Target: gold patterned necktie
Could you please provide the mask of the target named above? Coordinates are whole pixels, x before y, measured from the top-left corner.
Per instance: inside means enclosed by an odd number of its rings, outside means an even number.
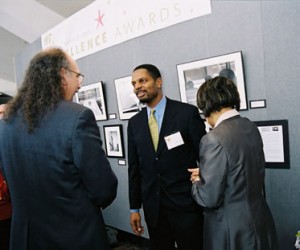
[[[150,111],[150,114],[148,122],[153,144],[155,151],[157,150],[158,142],[159,137],[158,124],[154,115],[155,111],[154,109]]]

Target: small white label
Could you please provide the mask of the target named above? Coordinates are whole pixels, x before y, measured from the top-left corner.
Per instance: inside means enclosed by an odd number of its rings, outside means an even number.
[[[164,138],[167,145],[167,147],[169,150],[173,148],[177,147],[184,144],[184,142],[180,132],[176,132],[176,133],[170,135],[165,137],[166,138]]]
[[[259,100],[255,101],[250,101],[250,108],[262,108],[266,107],[266,100]]]
[[[113,114],[109,114],[109,119],[116,119],[116,114],[114,112]]]
[[[118,160],[118,164],[121,165],[126,165],[126,161],[124,160]]]

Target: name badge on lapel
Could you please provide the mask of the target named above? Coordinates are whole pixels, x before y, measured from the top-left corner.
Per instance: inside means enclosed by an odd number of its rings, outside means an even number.
[[[172,149],[173,148],[177,147],[184,144],[184,142],[180,132],[177,132],[172,134],[168,136],[166,136],[164,137],[168,150]]]

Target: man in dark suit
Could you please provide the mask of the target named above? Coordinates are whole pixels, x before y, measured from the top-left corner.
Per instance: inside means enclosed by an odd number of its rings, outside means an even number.
[[[139,100],[147,106],[129,120],[128,131],[129,190],[129,196],[131,212],[130,222],[133,230],[138,236],[144,232],[139,211],[142,206],[151,242],[151,248],[157,250],[168,250],[174,249],[175,241],[179,249],[192,250],[202,249],[202,208],[195,203],[191,195],[191,186],[188,168],[197,168],[198,152],[200,139],[205,133],[205,125],[199,114],[198,109],[194,106],[169,99],[164,96],[162,90],[162,80],[160,72],[154,65],[144,64],[135,68],[132,75],[132,83],[135,93]],[[159,132],[158,145],[154,145],[156,139],[152,139],[148,122],[151,110],[155,110],[154,114]]]
[[[73,95],[80,87],[83,77],[75,61],[61,49],[53,48],[39,52],[31,61],[23,83],[16,96],[9,105],[0,124],[0,165],[9,186],[13,210],[11,237],[11,250],[40,249],[47,250],[60,249],[64,250],[109,249],[106,231],[101,210],[112,202],[116,196],[117,184],[117,179],[103,151],[98,127],[92,111],[78,104],[71,102]]]

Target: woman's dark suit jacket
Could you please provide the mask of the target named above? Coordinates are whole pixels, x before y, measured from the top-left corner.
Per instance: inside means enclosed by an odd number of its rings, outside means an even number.
[[[39,126],[29,135],[20,113],[9,122],[0,122],[0,163],[8,183],[12,200],[13,210],[11,241],[11,250],[52,250],[56,249],[69,250],[92,250],[109,249],[104,221],[102,215],[101,208],[110,204],[116,196],[117,180],[103,151],[98,128],[92,111],[76,103],[61,101],[55,108],[53,112],[46,114]]]
[[[201,181],[193,183],[193,193],[196,200],[200,205],[204,207],[204,250],[273,250],[277,249],[277,241],[273,219],[270,211],[262,192],[264,183],[265,171],[265,164],[262,139],[256,125],[248,120],[238,115],[223,121],[215,128],[202,138],[200,145],[200,163]]]

